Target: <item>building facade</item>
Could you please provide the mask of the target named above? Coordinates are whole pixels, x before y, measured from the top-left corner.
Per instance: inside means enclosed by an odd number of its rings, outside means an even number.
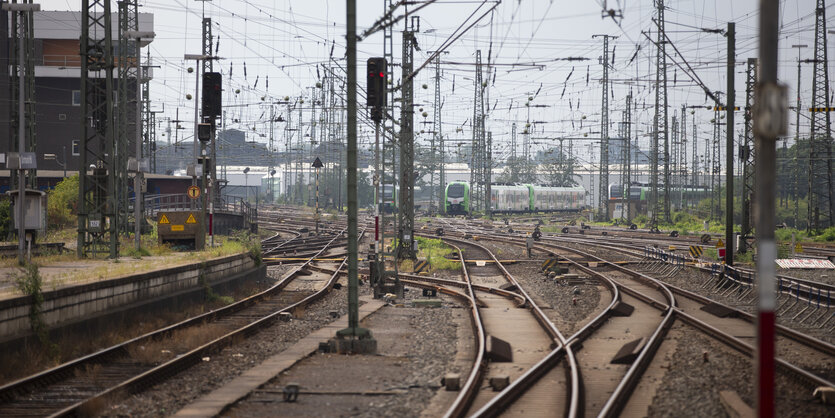
[[[34,89],[35,115],[34,136],[38,170],[70,171],[77,172],[80,158],[81,116],[82,116],[80,83],[81,79],[80,37],[81,33],[81,13],[70,11],[34,11],[34,62],[35,76]],[[0,135],[0,153],[5,154],[14,149],[10,143],[11,131],[15,125],[10,120],[11,101],[9,72],[17,70],[9,68],[10,57],[9,42],[11,36],[9,23],[11,15],[3,10],[0,14],[0,101],[0,132],[9,134]],[[153,14],[139,13],[139,31],[153,31]],[[118,56],[118,15],[114,9],[112,13],[112,35],[114,47],[114,56]],[[131,121],[126,130],[129,143],[129,154],[134,157],[135,122]],[[117,84],[118,71],[114,70],[114,92]],[[151,71],[145,71],[145,79],[150,79]],[[142,40],[141,46],[147,46],[150,41]],[[135,92],[129,92],[129,97],[135,97]]]

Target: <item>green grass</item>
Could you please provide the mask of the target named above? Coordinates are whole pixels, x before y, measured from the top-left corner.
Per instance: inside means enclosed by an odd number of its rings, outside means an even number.
[[[456,270],[460,268],[460,262],[453,260],[448,260],[445,256],[454,252],[452,248],[444,244],[442,240],[438,239],[427,238],[417,236],[419,252],[418,257],[426,259],[429,263],[430,267],[430,271],[441,270]]]

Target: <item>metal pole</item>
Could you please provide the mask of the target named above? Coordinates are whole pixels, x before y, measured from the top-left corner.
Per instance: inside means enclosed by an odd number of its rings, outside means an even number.
[[[207,183],[207,167],[205,155],[206,151],[204,144],[201,142],[200,146],[201,150],[201,192],[200,197],[201,201],[200,222],[199,228],[202,238],[200,248],[195,249],[201,250],[205,248],[205,244],[207,211],[207,196],[208,192]],[[194,142],[197,142],[196,138]]]
[[[196,186],[197,182],[196,169],[200,155],[199,154],[198,134],[199,116],[198,104],[199,94],[200,70],[201,68],[199,60],[195,60],[195,70],[196,76],[195,81],[194,108],[194,124],[193,147],[193,157],[192,162],[195,168],[195,172],[192,178],[192,186]],[[196,201],[192,199],[191,202],[191,207],[193,210]]]
[[[777,74],[779,19],[779,0],[760,0],[760,36],[759,43],[760,79],[757,85],[756,102],[755,106],[756,166],[763,168],[756,171],[756,210],[757,272],[758,283],[756,373],[757,388],[756,395],[756,408],[759,417],[770,418],[774,416],[775,342],[775,309],[776,305],[775,290],[775,261],[777,249],[774,237],[775,219],[775,192],[776,174],[774,168],[776,163],[776,141],[778,136],[785,133],[786,106],[785,101],[785,88],[778,84]]]
[[[726,265],[733,266],[734,260],[733,223],[734,217],[734,175],[733,171],[735,142],[734,141],[734,113],[735,99],[734,82],[735,50],[735,22],[729,22],[727,32],[727,74],[726,133],[727,137],[726,148],[726,221],[725,229],[726,249],[726,255],[725,259]]]
[[[356,101],[357,87],[356,60],[356,0],[347,0],[346,18],[347,22],[347,160],[348,244],[348,301],[349,309],[348,328],[352,330],[351,334],[356,335],[356,331],[359,326],[358,309],[358,235],[357,226],[358,222],[357,203],[357,105]]]
[[[796,144],[793,158],[793,167],[792,171],[793,177],[792,199],[794,200],[793,221],[793,226],[796,230],[798,227],[799,211],[799,165],[798,157],[799,147]],[[792,47],[798,49],[797,72],[796,111],[796,119],[795,144],[799,143],[799,132],[801,105],[800,84],[801,86],[801,60],[800,49],[808,46],[806,45],[792,45]]]
[[[368,330],[359,327],[358,302],[358,241],[357,226],[358,222],[357,181],[357,105],[356,101],[357,89],[356,52],[356,0],[347,0],[346,14],[347,18],[347,142],[347,169],[348,237],[348,328],[337,331],[337,338],[342,339],[347,337],[353,340],[359,339],[370,340],[371,334]],[[372,339],[367,345],[352,341],[349,347],[340,346],[340,351],[361,352],[369,353],[376,351],[376,343]]]
[[[24,70],[25,66],[24,59],[24,12],[18,12],[20,31],[18,37],[18,48],[19,52],[18,73],[19,86],[18,95],[18,114],[19,118],[18,135],[19,169],[18,180],[19,192],[17,205],[18,235],[18,261],[22,266],[25,262],[25,177],[25,173],[22,156],[25,151],[25,96],[24,81],[25,83]]]
[[[315,174],[316,176],[315,182],[316,180],[316,203],[315,226],[315,232],[318,237],[319,233],[319,221],[320,217],[319,212],[319,169],[317,166]]]
[[[381,189],[380,185],[382,177],[380,162],[381,162],[380,145],[380,121],[375,121],[375,171],[374,178],[375,196],[374,200],[375,206],[375,247],[376,261],[378,261],[380,257],[382,246],[380,232],[381,215],[380,210],[382,203]]]
[[[140,161],[142,154],[142,126],[141,122],[142,106],[141,84],[142,82],[142,69],[140,63],[140,38],[137,36],[135,45],[136,73],[136,89],[135,93],[136,97],[135,155],[137,166],[137,170],[134,177],[134,199],[135,247],[138,252],[141,247],[141,224],[140,219],[142,216],[142,192],[141,188],[142,180],[142,172],[140,166]]]

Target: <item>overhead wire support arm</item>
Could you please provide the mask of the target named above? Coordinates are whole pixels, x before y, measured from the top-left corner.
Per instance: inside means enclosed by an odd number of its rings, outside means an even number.
[[[357,36],[357,41],[360,42],[369,36],[386,28],[393,25],[407,17],[409,14],[413,14],[417,12],[436,1],[437,0],[425,0],[424,4],[409,12],[395,18],[391,18],[395,10],[402,5],[413,4],[417,2],[402,0],[391,7],[381,18],[374,22],[370,28],[365,30],[361,35]]]
[[[706,95],[712,99],[716,104],[721,104],[720,100],[713,93],[698,76],[687,61],[667,36],[665,32],[664,35],[666,42],[670,44],[687,66],[688,69],[683,68],[680,63],[678,63],[665,49],[664,54],[673,61],[680,70],[681,68],[683,72],[690,77],[692,81],[702,88]],[[658,43],[652,40],[646,32],[642,31],[641,33],[654,45],[657,47]]]
[[[501,2],[496,2],[492,7],[487,10],[479,17],[454,37],[446,41],[435,51],[427,59],[427,60],[416,69],[405,79],[401,83],[401,85],[394,88],[391,90],[396,91],[400,89],[404,83],[412,79],[424,68],[435,59],[438,55],[444,51],[480,21],[495,9]],[[482,2],[486,4],[486,1]]]

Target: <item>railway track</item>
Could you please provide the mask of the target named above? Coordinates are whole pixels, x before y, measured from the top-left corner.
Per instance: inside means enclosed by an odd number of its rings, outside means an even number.
[[[828,311],[835,306],[832,299],[835,294],[835,285],[784,275],[777,275],[778,284],[777,288],[778,296],[781,300],[781,307],[786,305],[788,299],[793,306],[799,302],[806,305],[809,311],[803,319],[813,319],[812,323],[819,323],[823,327],[827,326],[833,319],[834,314]],[[738,267],[732,268],[714,263],[708,267],[692,265],[687,265],[687,269],[693,269],[717,277],[712,283],[706,282],[705,287],[709,286],[713,289],[721,289],[724,294],[731,294],[734,290],[737,294],[745,296],[753,302],[756,273],[752,270]],[[618,252],[629,256],[638,261],[645,261],[648,253],[647,249],[636,250],[633,245],[606,242],[602,243],[597,240],[592,239],[562,236],[558,237],[545,235],[543,239],[551,241],[570,242]],[[824,313],[817,312],[820,308]],[[663,264],[659,258],[658,264]],[[835,327],[835,321],[831,326]],[[662,254],[656,252],[652,254]]]
[[[109,401],[146,388],[201,361],[204,356],[216,351],[277,321],[282,314],[304,306],[324,296],[336,282],[337,274],[326,276],[318,290],[298,292],[288,296],[283,295],[282,291],[307,272],[306,268],[312,266],[312,259],[326,252],[343,234],[336,234],[306,262],[296,267],[274,286],[265,291],[224,307],[116,345],[37,374],[0,387],[0,416],[57,416],[90,414]],[[146,352],[146,347],[164,347],[159,356]],[[338,272],[344,262],[334,264]],[[190,344],[178,345],[183,340],[188,340]],[[200,337],[185,338],[196,334]]]
[[[469,411],[477,411],[493,399],[496,388],[504,389],[495,383],[485,386],[479,382],[485,379],[489,381],[515,381],[526,371],[533,369],[533,373],[540,373],[537,368],[547,369],[541,384],[528,386],[521,396],[525,397],[525,414],[548,416],[559,408],[565,408],[564,413],[569,416],[577,416],[580,406],[579,377],[572,349],[566,347],[564,337],[520,285],[487,248],[477,244],[451,238],[444,240],[458,252],[462,267],[462,275],[468,286],[470,297],[477,302],[474,317],[478,330],[478,351],[473,368],[461,392],[447,412],[447,416],[463,416]],[[474,285],[497,287],[507,283],[523,295],[525,304],[520,306],[503,297],[477,290]],[[567,367],[564,374],[552,370],[554,361],[543,363],[544,359],[558,346],[567,357]],[[468,268],[466,261],[474,252],[495,260],[492,264]],[[567,388],[565,398],[554,397],[554,390],[559,387]],[[509,342],[510,346],[504,347],[501,341]],[[512,411],[513,405],[509,403],[510,413],[521,413]],[[562,356],[555,355],[557,361]],[[519,309],[526,306],[530,309]]]
[[[747,356],[753,356],[753,346],[737,337],[742,329],[749,334],[753,334],[753,325],[743,317],[721,318],[701,309],[716,302],[666,284],[642,272],[609,263],[604,259],[584,251],[547,242],[539,242],[536,247],[551,254],[564,256],[568,252],[582,256],[584,260],[597,259],[601,267],[592,269],[572,261],[575,268],[601,280],[611,280],[615,285],[614,291],[620,290],[625,302],[638,300],[664,314],[664,318],[650,338],[640,343],[641,349],[629,370],[620,381],[598,413],[601,416],[615,416],[624,410],[641,376],[648,368],[656,351],[663,341],[663,336],[676,320],[680,321],[700,331],[730,348]],[[832,386],[832,367],[821,372],[798,366],[797,363],[816,364],[829,364],[835,353],[832,346],[789,329],[782,329],[778,345],[780,349],[778,363],[780,370],[810,388],[821,386]],[[599,387],[592,389],[595,379],[587,376],[588,366],[600,365],[600,358],[584,364],[584,355],[595,350],[592,343],[597,335],[605,335],[605,326],[591,337],[585,336],[581,349],[578,353],[583,373],[586,394],[607,392],[605,388]],[[506,243],[523,246],[524,242],[516,238],[492,236],[485,232],[468,229],[469,234],[482,232],[479,239],[500,239]],[[496,407],[510,397],[512,386],[496,397],[497,403],[489,406]],[[593,411],[597,402],[592,395],[587,395],[586,411]],[[573,345],[581,335],[568,337],[568,344]],[[642,320],[629,321],[631,331],[634,325]],[[493,416],[488,410],[483,410],[482,416]],[[618,318],[610,318],[611,323]],[[583,333],[589,333],[584,327]]]

